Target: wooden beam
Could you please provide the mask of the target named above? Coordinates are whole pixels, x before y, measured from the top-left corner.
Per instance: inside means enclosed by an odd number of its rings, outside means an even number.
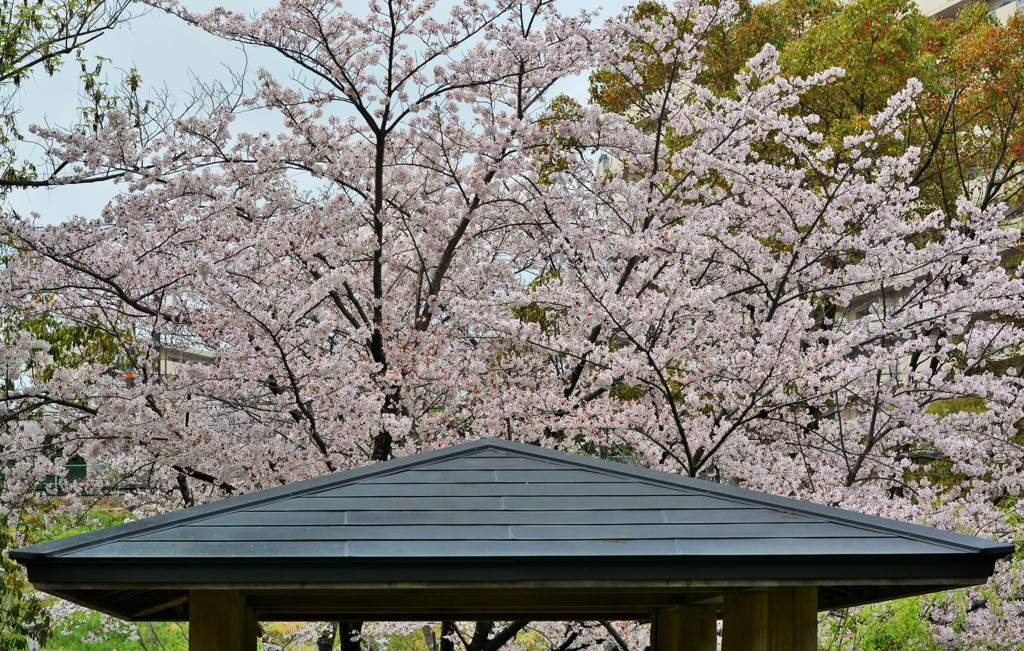
[[[132,613],[132,620],[138,620],[142,619],[159,612],[188,602],[188,592],[177,596],[173,596],[143,610]]]
[[[433,590],[317,591],[254,590],[244,590],[247,605],[264,619],[271,620],[275,616],[293,612],[298,617],[284,619],[302,619],[302,613],[331,614],[324,621],[340,619],[344,616],[362,620],[377,620],[382,618],[435,620],[440,619],[506,619],[510,613],[515,620],[520,615],[535,619],[557,619],[563,617],[579,620],[614,619],[647,619],[651,612],[686,605],[690,599],[707,597],[710,593],[616,592],[589,591],[583,592],[520,590],[467,590],[463,591]]]
[[[767,593],[762,591],[740,591],[726,592],[724,596],[723,621],[723,640],[722,651],[767,651],[768,638]]]
[[[649,612],[628,614],[621,611],[559,611],[525,612],[520,610],[510,611],[489,611],[433,610],[426,613],[420,612],[401,612],[384,614],[365,611],[348,611],[329,609],[306,610],[298,611],[282,609],[263,609],[255,611],[259,621],[323,622],[328,621],[374,621],[413,622],[449,620],[456,621],[512,621],[522,619],[533,621],[551,621],[560,622],[573,621],[626,620],[647,622],[651,616]]]
[[[768,611],[768,651],[817,651],[817,589],[814,585],[805,587],[776,587],[767,589]]]
[[[238,590],[191,590],[189,594],[189,651],[256,651],[256,619],[253,611],[245,606],[244,598]]]

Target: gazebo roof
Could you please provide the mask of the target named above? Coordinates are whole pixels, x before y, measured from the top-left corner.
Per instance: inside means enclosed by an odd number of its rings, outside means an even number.
[[[646,612],[654,605],[713,602],[728,588],[782,585],[818,585],[818,608],[832,608],[986,582],[997,560],[1011,553],[1014,546],[732,487],[494,439],[487,439],[251,494],[13,551],[9,555],[28,567],[30,580],[45,591],[132,620],[186,618],[188,589],[211,588],[247,589],[250,603],[265,618],[373,618],[480,617],[514,613],[543,618],[591,618],[602,613]],[[462,598],[439,600],[439,589]],[[504,589],[504,598],[491,599],[494,588]],[[394,602],[396,586],[405,597]]]

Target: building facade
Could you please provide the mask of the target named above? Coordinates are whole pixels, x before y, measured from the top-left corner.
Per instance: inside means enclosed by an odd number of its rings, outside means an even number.
[[[961,10],[967,6],[979,0],[916,0],[925,15],[933,17],[950,18],[955,16]],[[980,0],[986,1],[990,11],[1001,22],[1005,24],[1011,15],[1019,11],[1024,11],[1024,0]]]

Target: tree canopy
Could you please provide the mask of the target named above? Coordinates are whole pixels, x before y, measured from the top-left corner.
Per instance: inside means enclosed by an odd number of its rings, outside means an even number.
[[[846,3],[833,0],[781,0],[753,5],[742,3],[735,17],[709,32],[699,81],[718,92],[732,93],[746,62],[768,42],[779,51],[779,66],[785,75],[807,76],[832,68],[842,69],[842,76],[827,86],[807,91],[795,111],[820,117],[813,129],[839,152],[842,139],[862,132],[871,117],[912,78],[923,85],[899,137],[884,143],[889,154],[919,148],[913,185],[919,189],[925,209],[941,206],[950,221],[956,215],[956,199],[965,195],[981,208],[1006,202],[1008,220],[1021,215],[1024,164],[1021,114],[1024,23],[1018,15],[1002,26],[979,4],[965,8],[955,19],[935,19],[924,16],[912,0],[862,0]],[[662,57],[646,44],[632,43],[632,55],[642,62],[640,86],[630,87],[608,69],[593,75],[592,98],[610,111],[627,112],[638,94],[642,95],[665,83]],[[637,20],[652,16],[678,30],[686,30],[688,23],[657,2],[641,2],[631,15]]]
[[[103,60],[90,61],[83,49],[113,27],[124,17],[128,3],[123,0],[4,0],[0,4],[0,192],[6,193],[9,188],[37,184],[37,163],[20,157],[16,147],[24,134],[18,119],[19,111],[18,95],[22,84],[33,75],[44,74],[53,75],[71,58],[80,66],[86,110],[96,112],[109,102],[101,75]]]
[[[109,464],[131,507],[175,508],[483,436],[501,436],[557,448],[627,456],[639,465],[1003,539],[1019,535],[1013,508],[1023,489],[1022,281],[1005,254],[1019,240],[999,203],[1013,184],[1012,138],[993,139],[962,112],[1016,125],[1009,69],[982,52],[1004,29],[973,13],[951,24],[934,24],[896,0],[837,6],[823,1],[751,6],[683,0],[666,7],[644,3],[602,27],[559,11],[556,2],[470,2],[445,12],[432,2],[393,0],[354,14],[327,0],[290,0],[253,17],[224,9],[198,14],[170,0],[157,6],[209,33],[275,53],[304,72],[286,79],[263,70],[243,99],[201,106],[151,132],[140,132],[136,115],[111,106],[91,129],[46,132],[76,178],[119,177],[123,188],[101,213],[42,228],[10,215],[0,225],[14,252],[0,279],[1,304],[22,314],[93,327],[117,343],[119,370],[98,359],[32,376],[0,406],[8,423],[35,412],[43,426],[32,432],[5,431],[0,443],[8,470],[2,499],[9,503],[34,493],[39,478],[77,455]],[[965,604],[952,597],[934,606],[935,633],[963,649],[1023,639],[1018,560]],[[9,369],[47,368],[49,345],[37,331],[22,330],[4,350]],[[561,81],[596,70],[591,102],[555,96]],[[284,127],[278,133],[245,130],[235,118],[253,109],[273,113]],[[59,486],[72,497],[111,489],[108,477]],[[983,60],[991,75],[951,74],[948,53],[960,48],[965,69]],[[989,200],[975,191],[979,177],[1002,183]]]

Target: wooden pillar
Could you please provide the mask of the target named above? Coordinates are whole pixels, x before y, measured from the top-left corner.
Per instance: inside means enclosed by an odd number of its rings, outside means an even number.
[[[740,591],[728,592],[724,594],[722,651],[768,651],[768,619],[767,592],[761,591]]]
[[[783,587],[769,588],[767,592],[768,602],[768,651],[817,651],[817,588],[813,586]]]
[[[677,609],[664,609],[652,614],[651,628],[650,632],[651,640],[650,647],[651,651],[676,651],[681,635],[680,615]]]
[[[680,608],[682,621],[683,639],[679,651],[717,651],[718,646],[717,617],[717,607],[713,605],[693,605]]]
[[[716,606],[693,605],[659,611],[655,613],[652,622],[652,651],[717,651],[717,610]]]
[[[252,610],[245,607],[244,598],[237,590],[191,590],[189,594],[189,651],[256,651],[256,619]]]

